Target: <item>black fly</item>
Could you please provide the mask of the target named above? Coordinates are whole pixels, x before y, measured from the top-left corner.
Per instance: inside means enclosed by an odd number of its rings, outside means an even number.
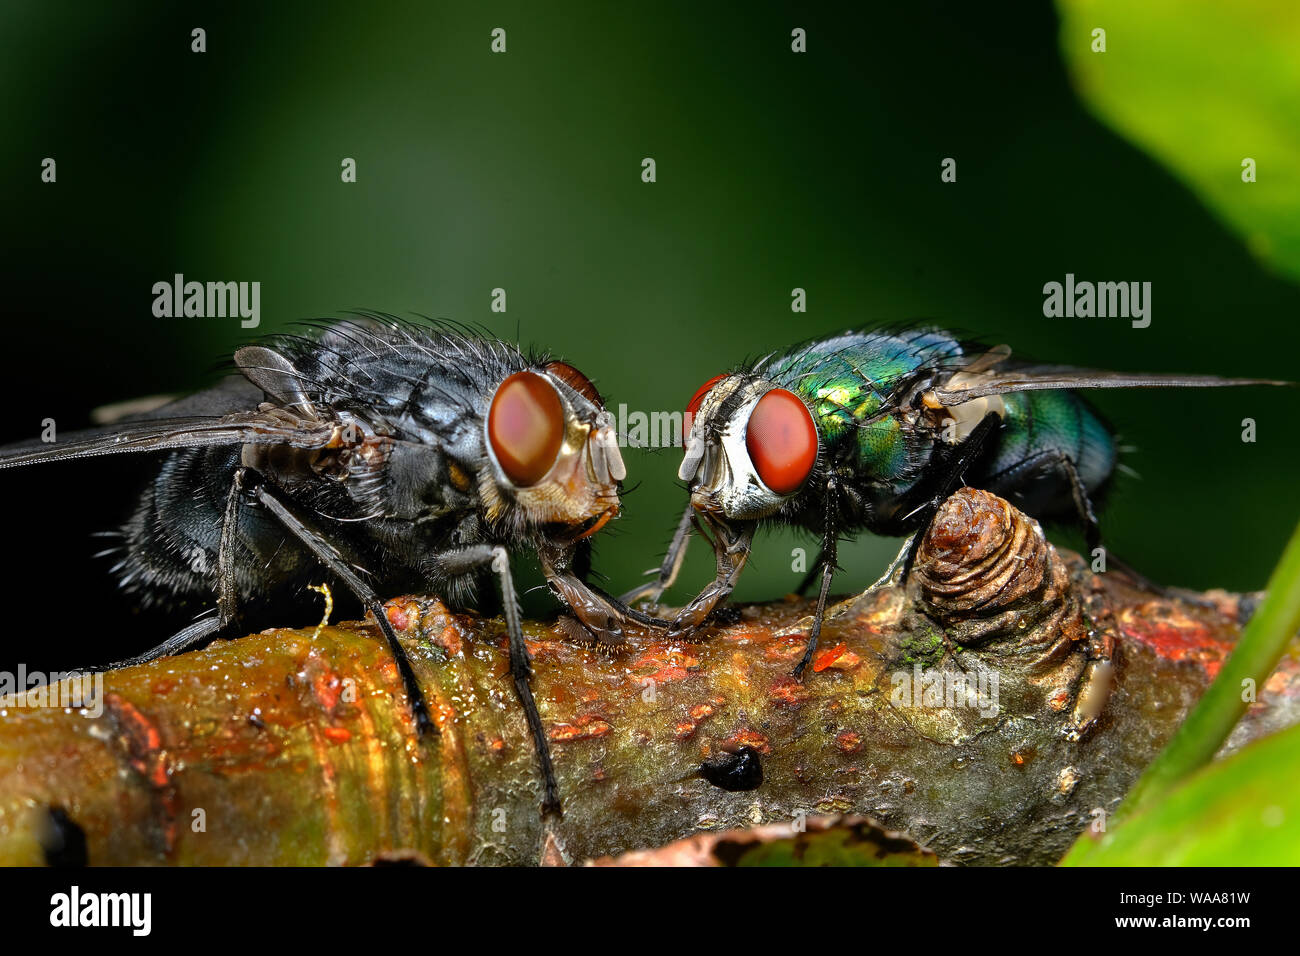
[[[159,646],[124,663],[140,663],[180,652],[223,632],[230,636],[244,613],[278,607],[323,577],[353,593],[373,615],[397,662],[420,734],[433,730],[421,689],[380,602],[380,594],[432,588],[458,604],[472,600],[475,581],[486,571],[496,578],[508,628],[511,672],[535,744],[545,782],[544,813],[560,809],[546,738],[530,687],[531,668],[510,568],[512,552],[536,552],[551,588],[572,610],[588,636],[618,644],[628,622],[645,620],[582,579],[589,537],[619,512],[619,484],[625,473],[613,423],[592,383],[573,367],[450,324],[415,324],[375,315],[321,327],[312,336],[278,335],[234,353],[235,374],[211,389],[99,430],[77,433],[54,444],[11,447],[0,454],[0,468],[128,452],[168,452],[125,527],[116,571],[122,587],[143,604],[173,610],[197,603],[210,609]]]

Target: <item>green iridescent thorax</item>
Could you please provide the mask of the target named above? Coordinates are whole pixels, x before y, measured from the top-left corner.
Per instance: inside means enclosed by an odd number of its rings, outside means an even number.
[[[941,366],[955,362],[963,355],[960,345],[947,333],[937,330],[912,330],[903,332],[852,332],[808,345],[763,363],[758,371],[773,382],[798,394],[809,406],[825,442],[828,458],[852,463],[869,480],[891,483],[910,481],[929,455],[930,444],[909,433],[907,424],[893,414],[863,425],[874,416],[903,379],[922,365]]]

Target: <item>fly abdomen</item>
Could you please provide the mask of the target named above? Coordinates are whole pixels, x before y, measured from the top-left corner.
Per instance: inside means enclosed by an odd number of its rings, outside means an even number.
[[[1076,394],[1068,391],[1044,390],[1012,393],[1001,396],[1005,406],[1003,425],[997,435],[995,446],[981,464],[980,475],[970,483],[1013,499],[1018,506],[1036,518],[1070,518],[1076,514],[1069,465],[1073,468],[1089,498],[1096,500],[1107,484],[1115,468],[1117,453],[1113,434],[1095,410]],[[1069,467],[1061,463],[1068,458]]]
[[[217,557],[225,502],[239,449],[217,448],[212,449],[181,449],[166,456],[157,474],[142,493],[134,513],[123,526],[124,552],[115,569],[121,587],[136,597],[144,607],[172,607],[193,598],[211,602],[217,571]]]

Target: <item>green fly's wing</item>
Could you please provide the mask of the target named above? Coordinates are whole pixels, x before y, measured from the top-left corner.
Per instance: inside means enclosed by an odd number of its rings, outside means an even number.
[[[935,387],[933,393],[943,406],[952,406],[986,396],[1036,390],[1067,390],[1089,388],[1195,388],[1263,385],[1270,386],[1293,386],[1297,383],[1278,380],[1197,375],[1126,373],[1052,365],[1028,365],[1022,367],[960,370],[950,377],[946,384]]]

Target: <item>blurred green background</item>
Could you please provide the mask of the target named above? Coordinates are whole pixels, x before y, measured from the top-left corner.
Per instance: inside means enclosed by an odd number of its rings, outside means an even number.
[[[679,410],[700,383],[746,356],[852,326],[926,317],[1044,360],[1128,370],[1295,377],[1299,308],[1296,58],[1294,8],[1249,2],[1236,19],[1212,4],[1028,3],[983,10],[944,5],[717,3],[601,4],[260,4],[99,6],[10,0],[0,12],[0,101],[4,118],[5,440],[34,436],[48,415],[64,430],[84,423],[90,407],[145,394],[195,389],[248,333],[233,319],[154,318],[151,285],[181,271],[188,279],[262,282],[262,332],[357,307],[459,319],[556,350],[594,378],[612,406]],[[1254,390],[1102,394],[1096,402],[1136,451],[1102,518],[1112,550],[1156,580],[1196,587],[1260,588],[1296,518],[1297,393]],[[85,534],[122,518],[138,465],[91,463],[4,477],[15,507],[9,546],[23,557],[8,583],[44,613],[69,578],[107,604],[113,589]],[[656,563],[685,499],[675,479],[678,451],[626,453],[635,490],[598,550],[597,566],[620,591]],[[1044,319],[1042,286],[1070,272],[1080,279],[1152,282],[1152,325],[1139,331],[1122,319]],[[784,533],[762,542],[736,596],[772,598],[793,588],[790,548],[816,542]],[[841,591],[864,586],[882,569],[898,542],[864,539],[842,551]],[[683,600],[709,577],[712,563],[697,542],[674,598]],[[790,313],[791,288],[807,289],[808,313]],[[40,183],[40,161],[57,159],[58,183]],[[1258,160],[1258,182],[1241,183],[1240,159]],[[342,158],[357,159],[358,182],[340,182]],[[490,312],[493,288],[507,289],[508,313]],[[207,30],[207,53],[190,52],[192,28]],[[791,53],[792,28],[807,30],[807,53]],[[489,51],[493,28],[507,30],[507,53]],[[957,182],[939,181],[943,158],[957,159]],[[1106,53],[1090,51],[1095,26],[1108,28]],[[1258,443],[1240,441],[1244,417],[1257,420]],[[641,182],[642,158],[657,160],[657,183]]]

